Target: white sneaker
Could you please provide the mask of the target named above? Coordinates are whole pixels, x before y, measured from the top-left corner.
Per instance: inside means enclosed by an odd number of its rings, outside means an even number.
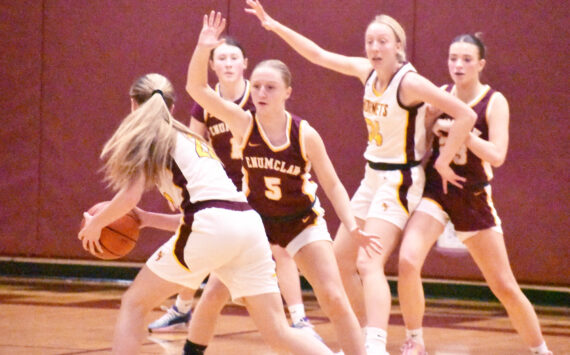
[[[174,304],[171,308],[160,307],[167,312],[163,316],[151,323],[148,327],[149,332],[166,332],[175,330],[180,329],[186,329],[189,321],[191,317],[191,313],[190,311],[186,313],[179,312]]]

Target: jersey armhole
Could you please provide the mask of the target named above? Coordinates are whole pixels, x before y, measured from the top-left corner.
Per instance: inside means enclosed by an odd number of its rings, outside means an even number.
[[[303,120],[299,123],[299,146],[301,151],[301,155],[304,160],[308,163],[310,162],[306,153],[305,138],[305,127],[310,126],[308,122],[309,121]]]
[[[487,106],[485,109],[485,121],[488,126],[489,123],[488,118],[492,107],[499,93],[498,91],[493,91],[490,96],[488,101]]]
[[[417,72],[410,70],[402,75],[402,77],[399,83],[398,82],[398,87],[396,93],[396,98],[399,106],[403,109],[408,111],[415,110],[419,109],[421,107],[426,103],[424,102],[420,102],[419,104],[412,106],[408,106],[403,104],[400,99],[400,91],[401,85],[405,77],[411,72],[418,74],[417,73]]]
[[[368,75],[364,83],[364,86],[366,86],[366,85],[374,73],[375,69],[372,69]]]

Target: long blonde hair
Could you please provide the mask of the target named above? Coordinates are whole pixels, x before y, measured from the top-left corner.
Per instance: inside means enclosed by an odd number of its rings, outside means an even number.
[[[163,182],[169,178],[170,154],[176,143],[177,131],[193,135],[187,127],[173,117],[170,111],[174,103],[174,90],[170,81],[165,77],[159,74],[151,73],[138,78],[131,87],[130,96],[139,106],[126,117],[112,136],[105,145],[100,156],[105,161],[103,169],[105,174],[105,179],[114,190],[120,190],[142,175],[146,178],[146,189],[155,184]]]

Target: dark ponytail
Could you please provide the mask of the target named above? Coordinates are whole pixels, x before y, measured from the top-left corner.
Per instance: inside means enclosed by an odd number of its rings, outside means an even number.
[[[478,48],[479,52],[479,59],[485,59],[486,53],[486,48],[481,39],[481,32],[478,32],[474,34],[463,34],[456,37],[455,38],[452,42],[452,44],[458,42],[463,42],[470,43],[474,45]]]

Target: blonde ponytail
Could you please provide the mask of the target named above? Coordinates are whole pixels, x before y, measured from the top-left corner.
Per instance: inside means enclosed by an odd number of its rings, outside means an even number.
[[[148,74],[136,80],[131,89],[131,97],[140,105],[124,119],[113,135],[107,142],[102,150],[101,157],[105,162],[103,168],[105,175],[105,179],[114,190],[119,190],[127,186],[133,180],[141,176],[145,177],[147,188],[171,178],[169,174],[170,160],[171,153],[176,143],[177,132],[181,132],[195,136],[187,127],[173,117],[170,112],[174,99],[174,90],[169,80],[160,74]]]

